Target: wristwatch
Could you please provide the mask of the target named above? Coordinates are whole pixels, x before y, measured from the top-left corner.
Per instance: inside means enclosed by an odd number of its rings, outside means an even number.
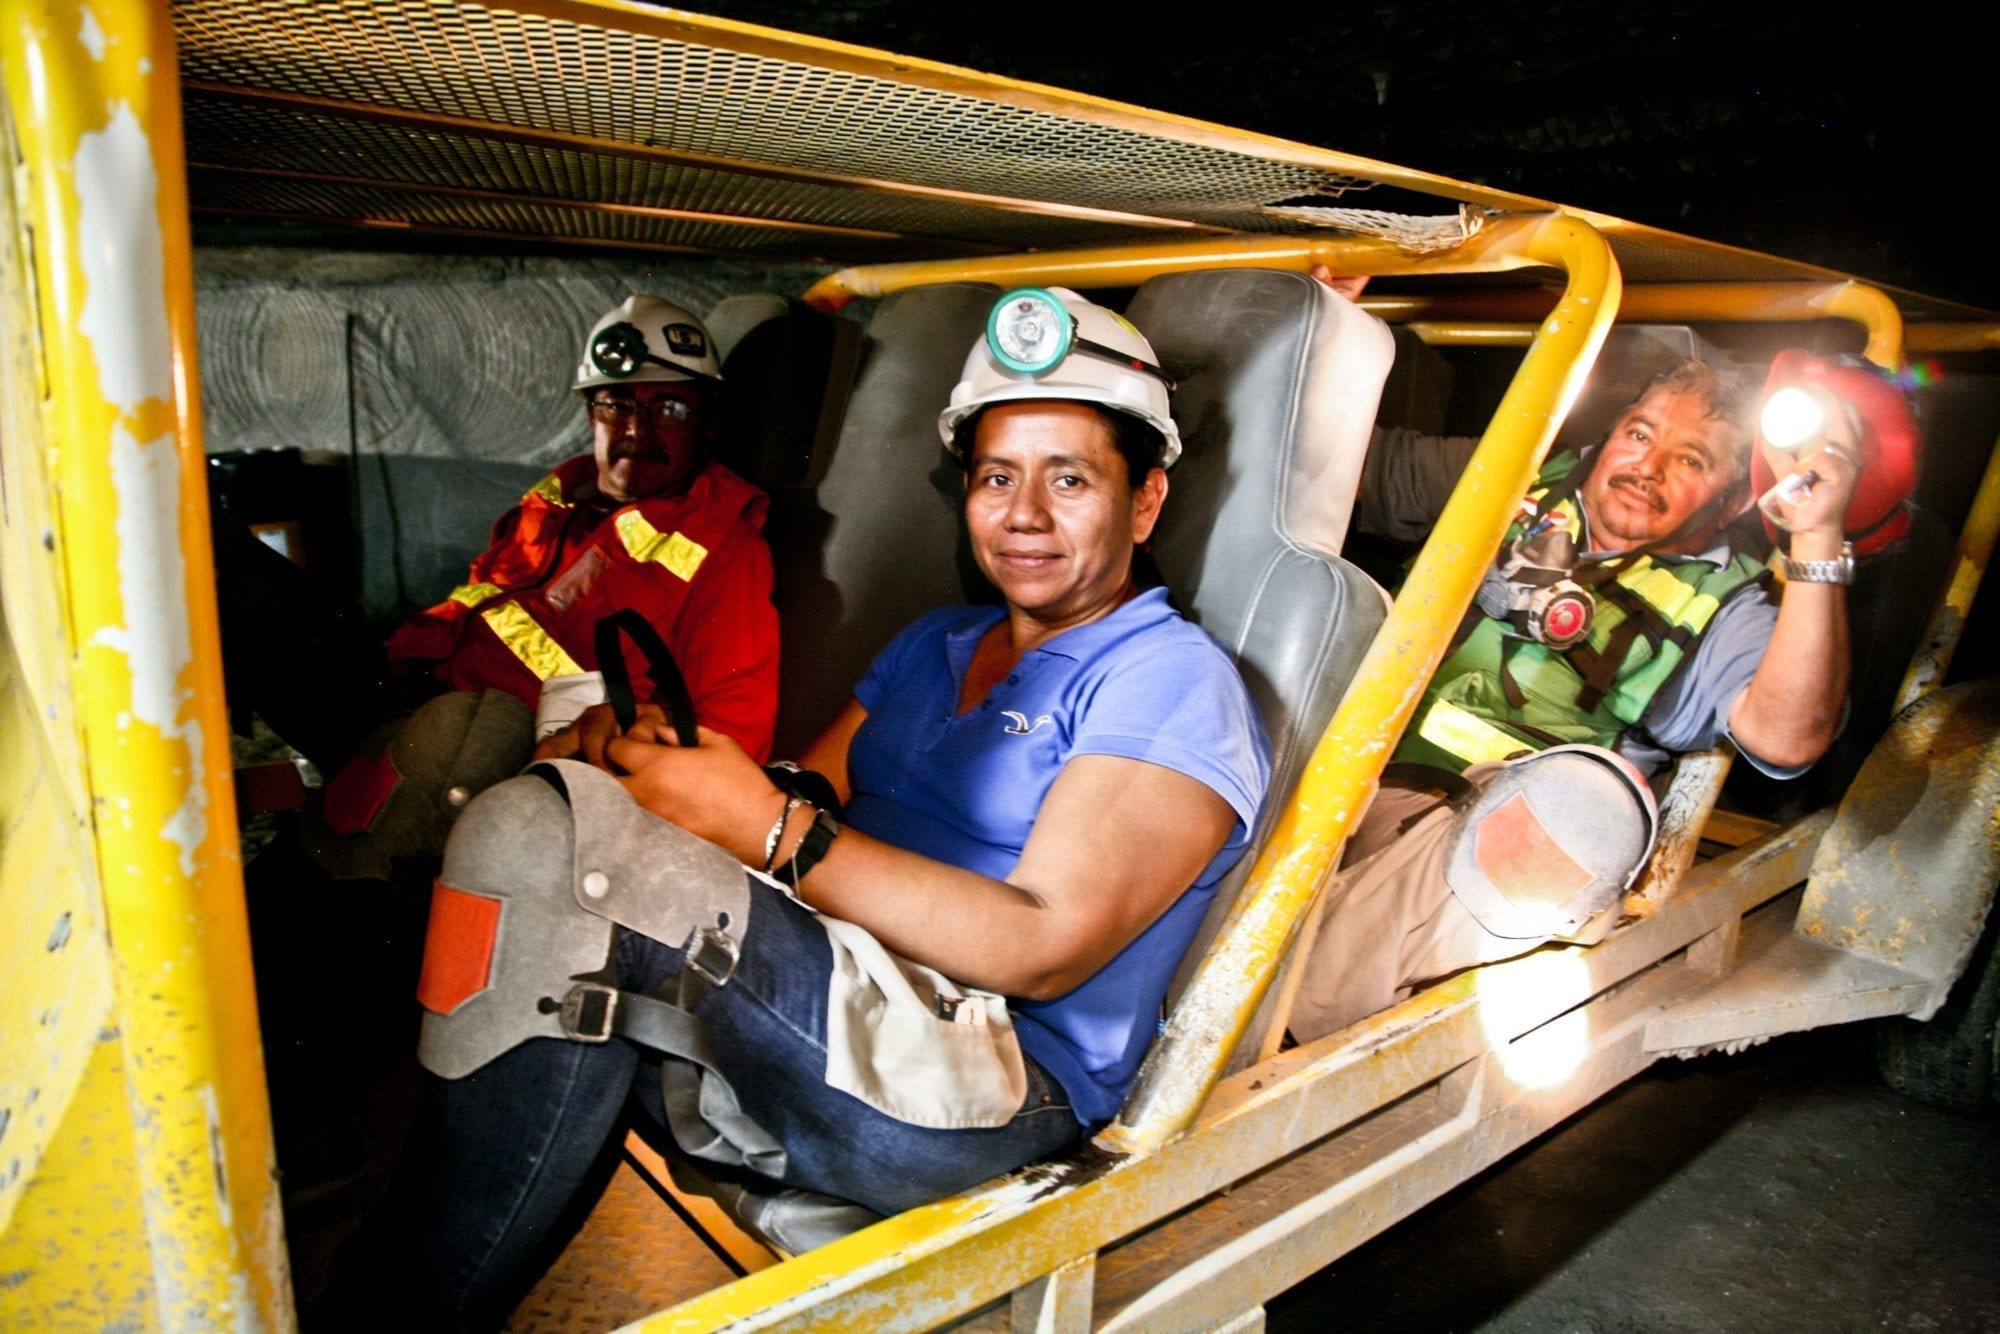
[[[1783,573],[1788,582],[1824,583],[1851,585],[1854,579],[1855,563],[1852,543],[1844,541],[1837,559],[1796,561],[1787,556],[1782,558]]]

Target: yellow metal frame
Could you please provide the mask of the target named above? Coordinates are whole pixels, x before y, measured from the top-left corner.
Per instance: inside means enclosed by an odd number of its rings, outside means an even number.
[[[1942,684],[2000,535],[2000,441],[1996,443],[1957,542],[1948,582],[1932,613],[1923,638],[1898,693],[1895,708],[1899,712]]]
[[[23,574],[20,518],[6,518],[8,630],[38,624],[28,597],[54,608],[66,662],[27,661],[39,743],[80,813],[78,870],[101,914],[74,920],[108,968],[103,1031],[73,1057],[67,1105],[42,1108],[55,1128],[0,1240],[1,1312],[78,1311],[91,1323],[170,1328],[288,1327],[291,1316],[228,775],[201,449],[185,178],[173,33],[163,4],[137,0],[41,0],[0,14],[0,61],[18,144],[14,205],[32,225],[32,333],[44,380],[35,450],[51,484],[46,564]],[[1183,240],[1138,247],[842,270],[808,294],[825,309],[918,283],[968,279],[1120,286],[1182,268],[1330,266],[1349,273],[1464,274],[1546,267],[1566,273],[1565,291],[1494,298],[1540,304],[1490,318],[1534,320],[1530,350],[1223,931],[1154,1052],[1125,1116],[1100,1138],[1117,1161],[1052,1184],[1027,1174],[924,1208],[722,1290],[648,1324],[882,1325],[893,1286],[923,1289],[954,1310],[1044,1274],[1087,1275],[1089,1252],[1552,1020],[1557,1012],[1523,1014],[1501,1039],[1480,1031],[1482,970],[1341,1037],[1259,1069],[1278,1083],[1217,1083],[1474,590],[1621,305],[1622,277],[1603,234],[1578,215],[1514,214],[1448,254],[1416,258],[1387,243],[1332,237]],[[522,11],[699,41],[991,97],[1511,208],[1534,202],[1384,165],[923,62],[610,0],[521,0]],[[1530,975],[1548,958],[1577,958],[1600,990],[1710,932],[1734,932],[1732,914],[1797,880],[1825,821],[1817,816],[1690,878],[1691,898],[1592,953],[1556,952],[1498,970]],[[1855,283],[1648,287],[1624,305],[1629,319],[1679,287],[1715,300],[1678,318],[1847,318],[1869,327],[1871,358],[1900,364],[1900,314],[1883,294]],[[1984,483],[1941,617],[1962,616],[2000,528],[2000,455]],[[35,1169],[69,1175],[65,1212],[50,1208]],[[1617,235],[1702,251],[1700,244],[1617,224]],[[1937,328],[1925,337],[1970,348],[1974,335]]]
[[[1588,229],[1588,224],[1568,215],[1528,214],[1500,219],[1448,253],[1414,254],[1389,241],[1338,236],[1223,237],[1045,251],[1019,255],[947,259],[849,267],[827,276],[807,290],[803,299],[822,310],[837,311],[856,299],[877,298],[911,287],[951,282],[987,282],[1005,287],[1033,283],[1091,287],[1130,286],[1167,273],[1220,269],[1286,269],[1304,272],[1319,264],[1346,274],[1446,275],[1501,272],[1540,266],[1562,268],[1565,256],[1542,252],[1521,239],[1559,221]]]
[[[221,684],[200,430],[192,280],[174,36],[164,6],[139,0],[53,0],[4,8],[0,52],[19,153],[15,200],[37,246],[29,261],[47,394],[41,405],[56,507],[47,537],[70,652],[76,711],[43,716],[54,749],[80,752],[90,795],[88,837],[99,870],[115,997],[90,1073],[70,1107],[48,1109],[59,1123],[43,1166],[117,1163],[90,1142],[121,1110],[130,1135],[130,1175],[87,1192],[31,1179],[4,1239],[5,1269],[25,1276],[0,1291],[0,1311],[73,1311],[85,1322],[168,1329],[288,1327],[290,1297],[253,992]],[[65,1195],[66,1213],[43,1209],[42,1190]]]
[[[1859,325],[1866,333],[1865,357],[1891,370],[1903,367],[1906,341],[1903,317],[1893,300],[1876,287],[1852,281],[1829,283],[1658,283],[1628,286],[1618,317],[1625,322],[1777,322],[1791,320],[1842,319]],[[1498,289],[1440,295],[1364,294],[1358,304],[1386,321],[1407,323],[1428,342],[1520,346],[1531,338],[1534,324],[1552,308],[1552,293]],[[1928,326],[1964,330],[1978,326]]]

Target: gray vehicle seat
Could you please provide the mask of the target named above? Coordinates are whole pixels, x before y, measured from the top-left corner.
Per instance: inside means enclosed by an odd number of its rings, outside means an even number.
[[[966,349],[980,336],[998,288],[975,284],[947,284],[890,296],[877,305],[863,335],[853,385],[831,453],[821,452],[790,486],[784,478],[755,477],[772,492],[772,514],[767,530],[776,564],[782,659],[781,701],[775,756],[796,756],[835,718],[876,654],[904,626],[936,606],[967,600],[976,584],[960,534],[961,477],[938,442],[936,419],[959,375]]]
[[[1233,652],[1273,737],[1275,782],[1256,836],[1265,835],[1386,611],[1381,589],[1338,555],[1381,385],[1380,358],[1356,355],[1355,339],[1389,341],[1387,331],[1300,273],[1233,271],[1166,276],[1142,286],[1128,310],[1180,384],[1174,409],[1186,443],[1153,552],[1183,610]],[[773,523],[787,655],[780,754],[831,718],[873,655],[901,626],[932,606],[979,595],[978,582],[965,580],[957,471],[939,445],[934,424],[968,348],[981,332],[997,288],[949,284],[896,294],[875,310],[845,421],[803,528],[789,515]],[[746,1225],[788,1251],[822,1244],[874,1219],[846,1202],[753,1183],[713,1183],[673,1161],[678,1183],[716,1197]],[[1244,866],[1219,892],[1211,923],[1219,922],[1248,868]]]

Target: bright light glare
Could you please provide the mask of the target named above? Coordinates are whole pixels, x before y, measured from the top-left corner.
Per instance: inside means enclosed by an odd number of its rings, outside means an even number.
[[[1540,952],[1503,965],[1491,966],[1476,974],[1482,1026],[1489,1045],[1499,1051],[1502,1069],[1510,1082],[1530,1090],[1548,1089],[1568,1079],[1580,1066],[1588,1053],[1589,1025],[1584,1012],[1568,1013],[1553,1022],[1541,1023],[1548,1015],[1563,1013],[1587,999],[1592,993],[1589,971],[1579,952],[1572,950]]]
[[[1824,427],[1824,410],[1818,401],[1806,391],[1797,387],[1784,387],[1772,394],[1763,408],[1761,419],[1762,434],[1768,443],[1781,450],[1795,450]]]

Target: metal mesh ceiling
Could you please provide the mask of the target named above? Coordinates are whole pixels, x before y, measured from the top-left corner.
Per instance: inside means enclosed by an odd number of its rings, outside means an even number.
[[[1203,231],[1260,233],[1313,231],[1264,207],[1304,195],[1365,205],[1372,179],[1326,168],[1332,155],[999,80],[657,10],[573,0],[517,0],[513,11],[464,0],[171,0],[180,45],[193,207],[202,212],[507,236],[588,245],[684,248],[845,262],[1124,243]],[[1825,279],[1825,270],[1620,224],[1609,235],[1628,281]],[[1438,195],[1427,211],[1449,213],[1455,198],[1490,207],[1542,208],[1536,201],[1389,170],[1391,179]]]
[[[372,179],[445,180],[468,186],[788,219],[1010,246],[1095,243],[1144,235],[1148,219],[1266,233],[1286,225],[1256,212],[1260,204],[1302,194],[1336,196],[1367,184],[1352,176],[953,91],[643,33],[440,0],[182,0],[174,6],[184,80],[284,94],[299,104],[282,111],[193,92],[188,99],[189,157],[196,162],[323,171]],[[450,118],[452,128],[370,125],[325,102],[389,109],[412,118]],[[563,150],[482,137],[478,124],[574,138]],[[635,163],[631,153],[699,155],[704,170],[667,162]],[[1080,209],[1141,216],[1101,220],[1063,215]],[[197,208],[229,207],[205,187],[194,196]],[[1009,208],[966,195],[1020,202]]]
[[[1148,235],[1151,229],[1082,222],[1068,216],[1022,213],[1006,217],[989,207],[947,199],[919,198],[666,163],[628,156],[512,142],[457,132],[370,121],[216,97],[196,97],[185,107],[191,164],[247,169],[286,169],[384,183],[444,183],[491,192],[721,214],[835,230],[833,241],[802,235],[801,248],[842,250],[838,234],[850,230],[990,243],[998,220],[1005,222],[1011,244],[1042,247],[1089,244]],[[221,202],[204,191],[197,198],[212,208]]]

